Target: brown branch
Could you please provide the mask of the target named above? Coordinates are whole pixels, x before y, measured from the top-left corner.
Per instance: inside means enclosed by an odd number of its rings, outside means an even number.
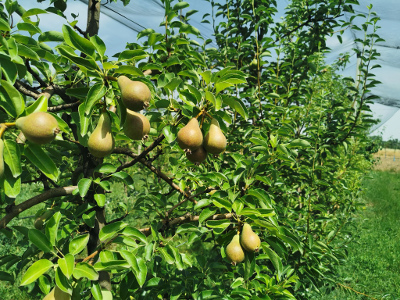
[[[215,190],[215,188],[207,188],[207,189],[192,196],[190,196],[184,199],[178,203],[176,204],[170,209],[166,212],[166,216],[168,217],[172,211],[184,203],[188,200],[189,200],[195,203],[195,204],[198,202],[193,199],[195,198],[202,194],[209,192],[213,190]]]
[[[144,151],[138,156],[137,156],[131,151],[127,149],[119,148],[115,148],[117,149],[114,149],[113,153],[120,154],[124,154],[134,158],[131,162],[127,163],[121,166],[117,169],[117,172],[125,168],[126,165],[131,166],[132,162],[139,162],[145,166],[151,171],[157,175],[158,177],[162,179],[167,183],[174,189],[184,196],[185,198],[178,206],[185,202],[189,200],[196,204],[198,202],[197,201],[193,199],[194,198],[181,189],[178,185],[174,183],[172,178],[169,177],[164,173],[152,165],[150,162],[143,158],[138,159],[147,149]],[[167,215],[168,217],[168,213],[167,211]],[[175,209],[176,207],[172,208]]]
[[[29,96],[35,99],[38,99],[40,96],[41,95],[36,92],[31,90],[24,84],[21,81],[17,80],[14,85],[15,88],[22,93],[27,96]]]
[[[32,207],[49,199],[62,196],[70,195],[78,186],[69,186],[67,187],[53,188],[29,199],[18,205],[11,207],[10,211],[8,211],[6,215],[0,220],[0,228],[6,228],[7,224],[15,217],[19,215],[22,212]]]
[[[143,158],[151,151],[157,146],[158,146],[165,137],[164,134],[162,134],[155,140],[154,140],[152,144],[143,151],[140,155],[136,156],[133,160],[118,167],[116,172],[118,172],[126,168],[130,167],[134,165],[138,162]],[[125,152],[119,152],[119,154],[124,154],[131,155]],[[118,153],[115,149],[113,153]]]
[[[86,38],[86,32],[81,29],[81,28],[76,25],[75,24],[73,28],[79,32],[82,36]]]
[[[337,283],[338,285],[350,290],[356,293],[364,296],[374,300],[378,300],[377,299],[370,296],[361,292],[359,292],[348,286],[344,285],[340,283]]]
[[[64,104],[50,107],[48,107],[47,111],[51,112],[55,112],[60,111],[66,109],[74,108],[78,107],[81,103],[80,101],[76,101],[78,102]]]

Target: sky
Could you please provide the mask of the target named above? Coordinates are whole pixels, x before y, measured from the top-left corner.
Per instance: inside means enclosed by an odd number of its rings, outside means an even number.
[[[382,134],[384,140],[392,138],[400,139],[400,131],[393,128],[400,128],[400,112],[397,113],[400,103],[400,0],[360,0],[360,6],[354,6],[356,12],[364,14],[368,13],[367,5],[372,2],[374,6],[373,10],[382,18],[378,24],[382,27],[377,33],[386,40],[376,45],[381,55],[377,63],[383,67],[373,70],[376,78],[383,83],[373,90],[373,93],[381,97],[376,104],[371,106],[375,118],[381,119],[381,124],[374,127],[374,134]],[[112,10],[107,10],[102,7],[102,13],[100,19],[100,30],[99,35],[105,42],[109,56],[124,50],[127,42],[137,42],[136,36],[138,31],[144,28],[152,28],[159,32],[163,30],[159,25],[163,19],[164,11],[158,0],[132,0],[125,8],[120,1],[106,5]],[[191,16],[191,25],[199,29],[205,38],[212,38],[212,25],[201,23],[202,17],[205,13],[211,13],[211,4],[204,0],[186,0],[191,6],[185,10],[195,9],[199,12]],[[332,50],[326,59],[328,64],[332,63],[340,54],[351,50],[354,45],[354,37],[362,38],[361,32],[346,30],[343,36],[343,44],[339,43],[336,36],[328,39],[327,44]],[[87,13],[87,4],[77,0],[68,0],[68,8],[65,14],[69,22],[73,20],[71,13],[78,14],[78,26],[84,30],[86,26]],[[40,15],[42,31],[55,30],[60,32],[65,20],[53,14]],[[49,0],[39,4],[33,0],[18,0],[24,8],[40,7],[44,9],[48,6]],[[350,76],[354,78],[356,74],[356,59],[353,55],[348,66],[343,72],[343,76]],[[278,0],[278,7],[279,13],[275,18],[278,22],[289,0]],[[347,19],[346,13],[342,18]]]

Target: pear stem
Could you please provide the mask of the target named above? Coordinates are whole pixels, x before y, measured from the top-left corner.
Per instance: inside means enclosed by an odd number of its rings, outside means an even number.
[[[116,81],[119,79],[117,77],[111,76],[105,76],[104,78],[109,81]]]
[[[0,126],[0,139],[7,128],[7,126],[3,123],[1,123]]]
[[[14,122],[10,123],[2,123],[7,127],[11,127],[16,126],[16,123]]]

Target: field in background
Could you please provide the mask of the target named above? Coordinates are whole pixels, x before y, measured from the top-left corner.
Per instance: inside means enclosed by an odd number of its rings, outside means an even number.
[[[377,160],[377,162],[375,166],[374,167],[375,170],[382,171],[396,172],[400,172],[400,149],[393,149],[385,148],[380,150],[376,153],[374,155]]]

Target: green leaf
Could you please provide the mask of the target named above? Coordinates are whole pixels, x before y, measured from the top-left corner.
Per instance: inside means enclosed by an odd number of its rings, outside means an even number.
[[[136,76],[143,76],[143,72],[139,69],[133,66],[120,66],[119,68],[114,71],[114,73],[128,74]]]
[[[148,243],[145,235],[137,229],[130,226],[129,226],[125,228],[124,228],[121,233],[122,235],[136,238],[136,239],[141,241],[142,242],[146,244]]]
[[[32,35],[36,34],[37,33],[41,33],[41,30],[36,26],[30,23],[22,22],[21,22],[17,24],[17,26],[18,30],[30,32],[29,33]]]
[[[92,283],[91,292],[95,300],[103,300],[101,289],[100,285],[96,282],[94,282]]]
[[[60,173],[59,169],[56,166],[53,161],[41,147],[30,143],[25,149],[25,151],[24,155],[38,168],[49,178],[54,181],[57,181]]]
[[[199,222],[200,224],[212,216],[216,213],[216,209],[207,208],[205,209],[201,212],[201,213],[199,217]]]
[[[56,245],[57,233],[59,225],[59,223],[61,219],[61,213],[59,212],[57,212],[47,221],[45,229],[45,233],[49,240],[52,245],[54,246]]]
[[[94,173],[98,172],[103,174],[106,173],[112,173],[116,171],[117,169],[118,168],[114,165],[110,163],[102,163],[95,168]]]
[[[0,19],[0,30],[5,31],[11,31],[10,25],[9,24],[5,19],[1,18]]]
[[[43,274],[49,270],[53,265],[53,263],[46,259],[42,259],[32,264],[34,265],[30,266],[23,276],[20,285],[21,286],[27,285],[33,282]]]
[[[56,272],[55,273],[55,280],[56,284],[59,288],[62,291],[69,294],[72,294],[72,287],[69,281],[60,268],[57,268]]]
[[[90,121],[90,116],[87,116],[85,113],[85,103],[83,103],[79,105],[78,110],[80,122],[80,133],[82,137],[85,136],[88,130]]]
[[[283,271],[283,267],[282,262],[280,258],[272,249],[268,248],[265,243],[261,243],[263,244],[261,245],[263,250],[269,257],[277,272],[278,278],[279,281]]]
[[[15,178],[13,176],[8,166],[6,165],[5,164],[4,173],[4,179],[0,180],[0,184],[2,184],[3,189],[6,195],[10,198],[16,198],[19,194],[21,190],[21,177]],[[1,193],[1,188],[0,191]]]
[[[7,81],[12,83],[13,84],[14,84],[16,80],[18,75],[18,71],[15,63],[12,62],[9,56],[4,55],[0,53],[0,69],[3,74],[2,74]],[[15,109],[14,108],[13,103],[9,103],[9,108],[5,107],[6,111],[12,116],[16,117]],[[2,96],[6,98],[6,93],[5,91],[0,94],[4,94]],[[7,102],[12,102],[8,100],[7,100]]]
[[[121,180],[129,187],[133,188],[133,181],[132,177],[128,173],[121,171],[119,172],[110,174],[112,175],[110,176],[117,178]]]
[[[126,50],[120,53],[118,59],[118,61],[125,61],[136,60],[140,60],[147,57],[149,55],[143,50],[137,49],[135,50]]]
[[[168,252],[166,248],[158,248],[158,250],[162,255],[162,256],[167,263],[170,264],[174,264],[174,260],[173,256],[171,256]]]
[[[99,233],[99,237],[100,241],[104,241],[112,237],[127,226],[128,226],[128,224],[121,221],[104,226]]]
[[[311,147],[310,143],[308,141],[301,139],[296,139],[292,141],[291,141],[289,145],[286,146],[289,148],[294,148],[292,147],[299,148],[306,148]]]
[[[182,1],[183,2],[179,2],[173,6],[175,7],[172,8],[172,10],[177,11],[183,9],[187,7],[189,7],[189,3]]]
[[[66,277],[69,278],[72,276],[74,268],[75,261],[74,257],[71,253],[67,253],[63,258],[58,259],[58,264],[61,270]]]
[[[97,272],[93,267],[86,263],[77,263],[73,271],[73,277],[79,280],[81,278],[88,278],[88,279],[93,281],[97,281],[99,276]]]
[[[25,18],[27,18],[31,16],[41,14],[45,14],[49,13],[45,10],[37,8],[32,8],[25,12],[22,16],[23,20]]]
[[[104,271],[121,270],[125,270],[129,268],[129,264],[124,260],[108,260],[110,261],[102,262],[97,262],[94,266],[95,270],[100,271]]]
[[[18,144],[14,141],[5,138],[4,143],[4,148],[3,153],[4,161],[9,167],[14,178],[16,178],[22,173],[21,162],[21,157],[20,148]]]
[[[6,272],[2,271],[0,271],[0,281],[10,281],[8,282],[14,283],[14,276]]]
[[[90,235],[88,234],[83,234],[85,235],[80,235],[71,240],[69,244],[69,252],[73,255],[79,254],[86,246],[89,240]]]
[[[96,48],[95,47],[90,41],[83,37],[82,37],[77,33],[69,26],[65,25],[63,25],[62,30],[64,37],[66,43],[72,47],[92,57],[95,57],[95,52]]]
[[[82,178],[78,183],[78,187],[79,193],[82,198],[86,196],[87,192],[88,192],[92,182],[92,180],[88,178]]]
[[[27,106],[26,111],[27,115],[31,114],[36,111],[47,112],[48,106],[48,99],[46,96],[42,95],[33,103],[28,107]]]
[[[71,49],[66,46],[57,46],[57,51],[63,56],[67,58],[79,66],[85,68],[82,70],[86,72],[86,69],[91,70],[99,70],[99,67],[93,59],[89,57],[83,58],[76,55]]]
[[[141,258],[136,258],[134,254],[131,252],[125,250],[121,250],[123,251],[120,251],[121,256],[126,260],[132,269],[133,272],[135,276],[140,287],[142,287],[145,282],[147,274],[147,267],[143,259]]]
[[[51,252],[53,251],[53,247],[51,243],[45,234],[40,231],[36,229],[30,229],[28,233],[29,240],[37,247],[41,250],[46,253]]]
[[[223,102],[223,103],[227,105],[237,112],[246,120],[248,119],[248,112],[246,107],[240,99],[231,96],[225,95],[222,96]]]
[[[100,55],[101,57],[105,57],[104,56],[106,50],[106,46],[104,42],[98,35],[93,35],[95,36],[91,36],[90,39],[91,42],[95,47],[97,51]]]
[[[48,32],[44,32],[38,37],[38,41],[41,42],[63,42],[64,40],[63,34],[61,32],[55,31],[46,31]]]
[[[85,102],[85,115],[89,115],[91,111],[93,106],[107,93],[107,89],[103,83],[97,83],[91,87],[87,95],[87,98]]]
[[[256,263],[255,265],[256,260],[253,252],[246,252],[244,266],[244,279],[247,281],[253,275],[255,268]]]
[[[106,196],[103,194],[96,194],[95,193],[94,198],[96,202],[99,207],[104,207],[106,199]]]
[[[18,44],[18,55],[22,57],[28,58],[36,61],[40,61],[40,58],[38,54],[34,51],[28,47],[24,45],[20,44]]]
[[[25,108],[25,103],[21,95],[18,91],[12,84],[7,81],[3,80],[0,80],[1,86],[5,91],[7,95],[4,95],[6,99],[10,104],[11,102],[15,112],[14,118],[15,117],[17,117],[22,114]]]

